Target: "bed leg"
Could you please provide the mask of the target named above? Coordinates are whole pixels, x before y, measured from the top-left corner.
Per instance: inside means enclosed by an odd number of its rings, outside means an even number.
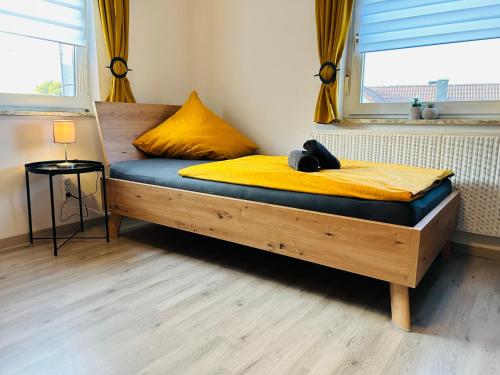
[[[108,223],[109,227],[109,233],[110,237],[115,239],[118,238],[119,234],[120,227],[122,222],[123,216],[119,215],[120,214],[111,213]]]
[[[452,253],[452,248],[450,242],[447,242],[443,247],[441,251],[441,255],[443,260],[448,260],[450,257]]]
[[[397,327],[406,331],[411,331],[410,309],[409,296],[409,291],[408,287],[393,283],[390,283],[391,312],[392,316],[392,323],[397,326]]]

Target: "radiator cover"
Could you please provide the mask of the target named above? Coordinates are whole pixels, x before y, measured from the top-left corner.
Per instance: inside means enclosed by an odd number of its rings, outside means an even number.
[[[323,144],[340,158],[378,162],[395,163],[424,167],[447,169],[452,169],[455,173],[453,179],[454,187],[461,191],[461,201],[458,225],[458,230],[472,233],[496,236],[500,236],[500,137],[494,136],[433,134],[429,135],[417,134],[397,134],[354,132],[315,131],[311,136]]]

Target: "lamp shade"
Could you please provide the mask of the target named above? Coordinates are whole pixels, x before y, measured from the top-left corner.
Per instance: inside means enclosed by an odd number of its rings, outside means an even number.
[[[63,143],[61,144],[76,143],[76,130],[74,121],[59,120],[53,122],[53,129],[54,143]]]

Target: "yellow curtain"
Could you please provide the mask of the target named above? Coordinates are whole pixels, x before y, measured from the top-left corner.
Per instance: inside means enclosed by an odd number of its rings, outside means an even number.
[[[353,5],[354,0],[316,0],[316,15],[317,39],[320,63],[323,68],[320,72],[320,76],[323,80],[329,82],[332,78],[335,70],[331,64],[322,65],[326,63],[333,63],[338,68],[342,55],[349,28]],[[317,101],[315,113],[315,122],[320,123],[330,123],[338,119],[338,88],[337,79],[333,82],[327,83],[322,83]]]
[[[98,0],[101,23],[109,59],[119,58],[126,62],[128,58],[129,11],[129,0]],[[113,75],[110,92],[105,100],[112,102],[121,102],[134,103],[135,99],[132,93],[129,81],[126,77],[120,78]],[[114,72],[118,75],[124,75],[127,71],[127,66],[120,60],[118,59],[113,65]]]

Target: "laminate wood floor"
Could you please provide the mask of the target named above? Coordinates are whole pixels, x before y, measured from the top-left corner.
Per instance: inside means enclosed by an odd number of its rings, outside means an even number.
[[[120,239],[109,244],[97,241],[73,242],[63,248],[58,259],[52,256],[50,242],[0,250],[0,374],[323,374],[500,374],[500,261],[454,255],[448,261],[436,260],[417,290],[411,292],[414,333],[403,332],[390,324],[389,289],[386,283],[236,245],[152,225],[128,223]]]

